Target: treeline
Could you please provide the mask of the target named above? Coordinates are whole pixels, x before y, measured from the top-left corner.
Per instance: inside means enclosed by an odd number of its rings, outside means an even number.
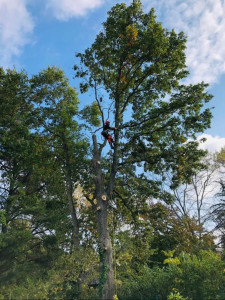
[[[74,68],[76,77],[81,79],[80,89],[83,94],[88,90],[93,94],[93,102],[80,109],[77,91],[71,87],[62,70],[55,67],[49,67],[30,78],[25,71],[7,70],[0,69],[0,223],[0,299],[124,299],[191,299],[196,300],[225,299],[224,225],[224,175],[225,151],[209,156],[204,150],[199,150],[196,135],[209,127],[212,115],[210,109],[203,106],[213,98],[206,90],[207,84],[186,85],[179,82],[188,75],[185,63],[185,35],[164,29],[157,20],[153,10],[146,14],[142,10],[140,1],[133,1],[132,5],[118,4],[109,11],[108,17],[94,43],[83,54],[78,52],[77,57],[80,61]],[[101,135],[102,127],[106,120],[110,120],[113,127],[110,132],[114,140],[112,149]]]
[[[1,228],[0,241],[1,273],[1,299],[98,299],[99,271],[98,237],[94,212],[90,202],[94,196],[81,188],[86,185],[92,174],[88,139],[82,135],[83,128],[73,119],[78,116],[78,101],[76,93],[69,85],[62,71],[56,68],[48,68],[29,80],[25,72],[20,73],[13,70],[1,71]],[[192,193],[187,198],[187,191],[204,188],[213,188],[219,173],[221,181],[221,193],[217,205],[208,210],[208,215],[203,211],[208,220],[212,210],[216,213],[210,219],[224,232],[224,196],[223,173],[219,172],[216,177],[214,172],[222,170],[224,163],[224,150],[219,154],[209,157],[205,169],[197,172],[194,177],[198,184],[194,184],[194,179],[188,184],[179,185],[179,189],[170,192],[177,196],[171,204],[164,204],[149,197],[148,183],[145,178],[129,176],[130,170],[123,169],[127,179],[127,187],[118,187],[116,200],[112,199],[109,208],[109,227],[112,239],[116,288],[118,297],[122,299],[166,299],[169,294],[179,291],[186,297],[193,299],[223,299],[224,293],[224,270],[225,264],[223,260],[224,242],[223,234],[219,250],[214,241],[216,236],[204,227],[205,220],[192,215],[197,211],[197,196]],[[103,159],[105,169],[110,167],[110,157]],[[204,196],[203,203],[208,199]]]

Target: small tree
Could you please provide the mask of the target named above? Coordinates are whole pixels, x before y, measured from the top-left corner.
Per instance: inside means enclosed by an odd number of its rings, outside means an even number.
[[[93,103],[87,107],[84,116],[91,124],[96,125],[90,117],[91,112],[95,111],[95,116],[99,114],[99,121],[103,124],[108,117],[115,126],[114,147],[108,157],[109,161],[108,165],[103,163],[102,156],[106,142],[99,142],[97,132],[93,133],[92,137],[93,145],[92,159],[93,165],[93,190],[94,198],[92,202],[93,208],[96,212],[99,241],[100,267],[101,271],[100,288],[102,299],[112,299],[114,294],[113,264],[112,247],[109,231],[108,216],[108,210],[118,182],[123,182],[124,186],[129,175],[123,170],[132,170],[139,166],[139,173],[151,175],[161,174],[165,171],[171,170],[173,177],[171,187],[175,187],[186,178],[193,175],[193,170],[200,167],[199,159],[204,155],[204,151],[198,150],[198,144],[195,138],[195,133],[201,132],[210,125],[211,114],[209,109],[203,110],[204,102],[208,102],[213,97],[205,91],[207,85],[203,83],[192,85],[179,84],[188,74],[185,64],[185,48],[186,38],[183,33],[176,33],[163,28],[161,23],[157,22],[153,8],[149,13],[143,13],[140,1],[136,0],[128,7],[124,4],[117,4],[108,13],[108,18],[103,24],[103,30],[97,35],[94,43],[82,54],[78,52],[77,56],[81,62],[81,67],[75,66],[76,76],[84,79],[80,86],[82,93],[92,88],[95,99]],[[158,189],[158,181],[151,180],[149,190],[149,195],[154,194]],[[189,137],[195,140],[187,143]]]
[[[221,165],[218,160],[216,154],[209,154],[202,160],[203,166],[204,166],[202,170],[198,170],[187,182],[181,185],[173,191],[175,202],[171,205],[174,211],[180,219],[187,220],[195,219],[199,228],[198,233],[199,238],[201,241],[204,228],[207,224],[210,225],[209,221],[212,221],[210,208],[215,202],[215,196],[219,188],[219,179],[220,175]]]
[[[225,246],[225,197],[225,183],[224,179],[225,153],[225,148],[222,148],[220,152],[217,155],[218,162],[221,164],[222,168],[220,175],[221,176],[220,181],[220,190],[218,194],[217,195],[219,199],[218,203],[214,205],[211,207],[214,221],[215,221],[216,225],[216,229],[220,231],[220,232],[221,243],[224,250]]]

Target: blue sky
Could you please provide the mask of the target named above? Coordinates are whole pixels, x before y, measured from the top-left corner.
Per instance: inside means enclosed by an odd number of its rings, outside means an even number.
[[[74,79],[73,65],[75,64],[75,52],[81,52],[91,45],[96,35],[102,28],[101,23],[106,20],[108,10],[117,3],[126,2],[128,5],[131,1],[99,0],[0,0],[0,65],[7,68],[25,69],[29,75],[35,74],[49,65],[55,65],[61,67],[69,78],[72,86],[78,87],[78,83]],[[155,8],[158,19],[168,30],[173,28],[178,32],[183,30],[188,37],[186,55],[191,74],[188,79],[187,83],[196,83],[203,80],[210,84],[209,92],[215,96],[210,105],[215,107],[213,114],[212,126],[204,133],[208,139],[205,145],[209,150],[218,150],[225,145],[225,70],[225,0],[142,0],[144,10],[148,11],[151,7]]]

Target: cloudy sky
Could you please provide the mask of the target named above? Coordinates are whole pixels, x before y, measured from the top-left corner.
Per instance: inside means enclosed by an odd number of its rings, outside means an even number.
[[[33,1],[25,0],[0,0],[0,65],[4,67],[15,67],[19,70],[23,68],[31,75],[36,73],[50,65],[55,65],[61,67],[69,78],[71,85],[76,86],[72,69],[75,62],[75,52],[81,52],[93,42],[96,35],[101,29],[102,22],[106,19],[107,12],[114,4],[124,2],[128,3],[131,1],[99,0],[37,0]],[[210,84],[210,91],[215,97],[209,106],[214,106],[212,125],[204,134],[207,138],[207,143],[202,147],[208,147],[211,151],[218,150],[225,145],[225,61],[225,0],[142,0],[144,9],[148,11],[151,7],[155,8],[158,20],[162,22],[164,27],[178,31],[184,31],[188,38],[186,54],[188,64],[191,74],[187,81],[195,83],[204,80]]]

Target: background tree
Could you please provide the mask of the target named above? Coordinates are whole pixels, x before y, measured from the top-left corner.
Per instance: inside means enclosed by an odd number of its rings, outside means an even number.
[[[54,159],[54,174],[52,182],[51,190],[47,192],[57,197],[62,194],[62,197],[65,197],[69,206],[72,224],[73,246],[78,249],[80,243],[79,230],[79,221],[77,215],[73,194],[75,185],[82,177],[85,173],[87,157],[85,161],[87,150],[88,141],[81,138],[81,130],[74,118],[78,111],[78,101],[76,91],[69,86],[68,80],[65,76],[62,70],[53,67],[45,70],[32,78],[31,82],[32,92],[35,96],[36,107],[34,113],[38,125],[35,129],[38,133],[46,142]]]
[[[219,199],[218,203],[217,203],[211,207],[211,210],[214,221],[216,225],[215,229],[219,231],[220,245],[224,251],[225,245],[225,203],[224,199],[225,193],[224,168],[225,164],[225,150],[223,147],[219,153],[217,153],[217,157],[218,161],[221,165],[222,166],[220,174],[220,182],[219,180],[220,186],[220,190],[217,194],[218,199]]]
[[[81,67],[75,66],[76,76],[84,79],[80,86],[82,92],[86,92],[90,87],[93,91],[95,100],[92,106],[98,107],[98,112],[103,125],[104,121],[109,118],[116,127],[114,137],[115,143],[107,170],[101,164],[102,152],[106,143],[98,143],[97,134],[93,134],[93,172],[94,176],[93,185],[93,193],[96,200],[93,206],[96,212],[99,243],[100,265],[101,269],[100,288],[103,299],[112,299],[114,292],[112,249],[108,226],[108,210],[118,182],[122,180],[125,185],[128,177],[124,176],[124,168],[131,169],[139,167],[138,171],[149,178],[169,170],[173,174],[171,188],[177,187],[180,183],[194,174],[194,170],[201,167],[200,158],[204,155],[204,151],[198,150],[198,144],[195,138],[195,134],[209,127],[211,116],[210,109],[203,109],[204,103],[209,101],[213,97],[205,91],[207,85],[203,83],[192,85],[178,83],[188,75],[185,64],[185,47],[186,39],[183,33],[170,32],[157,21],[153,9],[148,13],[143,13],[140,1],[135,1],[128,7],[124,4],[116,4],[108,13],[108,18],[103,24],[103,29],[97,36],[94,43],[82,54],[78,52],[77,56],[81,62]],[[152,183],[149,188],[153,195],[156,185]],[[186,143],[189,138],[193,138],[193,142]]]
[[[2,229],[0,235],[1,244],[0,249],[2,271],[1,276],[2,282],[15,280],[15,275],[20,280],[27,277],[30,272],[34,271],[41,276],[41,270],[48,268],[64,251],[79,247],[79,228],[74,199],[72,195],[75,182],[81,179],[80,171],[84,166],[87,147],[87,142],[81,138],[80,129],[74,117],[77,112],[77,106],[78,102],[75,90],[70,87],[64,73],[59,69],[54,67],[44,70],[29,80],[25,72],[19,73],[14,70],[5,72],[1,69],[1,111],[2,115],[0,127],[1,133],[0,147],[1,187],[1,220]]]
[[[215,196],[219,188],[219,181],[220,175],[221,165],[218,160],[217,154],[207,154],[207,156],[201,160],[205,167],[201,170],[197,170],[195,174],[191,177],[189,181],[181,185],[173,191],[174,197],[174,201],[172,204],[172,208],[179,218],[187,221],[192,219],[192,220],[196,219],[196,224],[199,228],[198,230],[199,240],[201,240],[204,233],[209,230],[213,230],[212,220],[211,215],[211,211],[210,207],[217,201]],[[169,179],[168,181],[168,187],[170,184]],[[163,184],[166,186],[166,183]]]
[[[203,299],[214,299],[219,298],[223,299],[224,293],[224,276],[223,272],[224,264],[220,254],[209,251],[205,251],[201,250],[198,255],[193,254],[183,253],[177,256],[173,257],[173,251],[166,253],[167,257],[164,262],[164,268],[155,267],[153,268],[148,268],[144,266],[141,273],[133,281],[132,277],[127,278],[124,285],[118,291],[119,296],[123,299],[132,300],[139,298],[150,299],[158,298],[167,299],[171,291],[178,290],[185,299],[190,298],[194,300]],[[184,299],[177,295],[177,297],[171,297],[171,299]]]
[[[30,112],[33,108],[32,103],[29,102],[30,90],[28,83],[28,79],[25,73],[18,73],[14,70],[9,70],[6,72],[1,68],[1,87],[0,91],[1,95],[1,123],[0,127],[1,133],[0,137],[1,139],[0,165],[1,171],[1,211],[4,222],[2,222],[2,231],[6,233],[8,225],[15,217],[21,213],[21,208],[25,203],[20,202],[20,207],[18,204],[20,195],[24,193],[24,187],[29,178],[29,172],[32,167],[33,158],[36,154],[31,155],[32,151],[35,147],[35,138],[33,138],[30,132],[32,125],[31,114]]]
[[[225,205],[224,200],[225,190],[225,186],[223,182],[221,182],[221,189],[220,193],[218,193],[219,198],[220,196],[220,202],[212,207],[213,214],[214,216],[214,220],[216,224],[216,230],[217,228],[220,232],[220,239],[221,245],[224,250],[225,246],[225,232],[224,234],[225,228]]]
[[[32,217],[39,215],[39,219],[46,211],[41,202],[48,172],[44,177],[43,166],[39,163],[45,161],[45,168],[48,169],[48,161],[44,157],[48,158],[48,149],[42,138],[33,132],[34,124],[32,112],[34,108],[29,81],[25,72],[18,72],[15,70],[7,70],[5,73],[1,68],[1,137],[0,144],[1,150],[0,154],[1,168],[1,225],[2,229],[0,234],[1,244],[0,255],[1,253],[1,282],[15,280],[15,275],[18,279],[26,275],[28,269],[33,267],[32,263],[27,263],[28,259],[34,263],[46,261],[48,256],[50,263],[49,251],[41,252],[42,240],[38,237],[45,236],[45,228],[38,226],[32,226]],[[50,251],[51,247],[47,240],[45,244]],[[23,263],[24,269],[20,268]]]

